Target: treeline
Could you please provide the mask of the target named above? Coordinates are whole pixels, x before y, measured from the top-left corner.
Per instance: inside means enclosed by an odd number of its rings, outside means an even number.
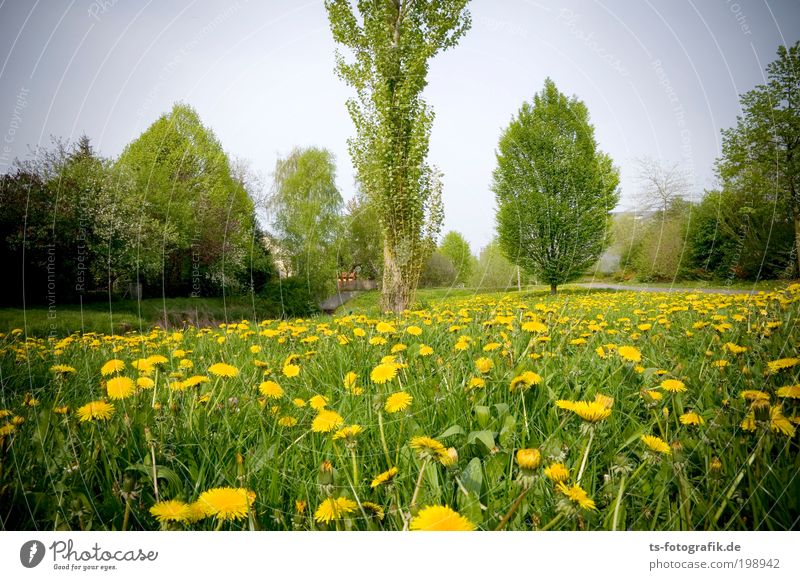
[[[28,160],[16,162],[11,172],[0,177],[0,259],[9,274],[0,289],[0,303],[13,306],[69,303],[127,295],[158,296],[214,296],[223,292],[262,292],[277,275],[255,215],[254,194],[246,167],[231,161],[212,132],[203,126],[194,110],[180,103],[150,126],[114,160],[96,155],[87,136],[72,144],[55,141],[51,147],[37,149]]]
[[[765,83],[740,96],[741,112],[735,126],[722,132],[722,155],[716,160],[715,171],[719,187],[705,192],[700,202],[686,201],[687,177],[677,166],[665,168],[650,160],[640,161],[642,213],[638,216],[627,214],[617,216],[614,223],[614,250],[620,259],[616,275],[623,278],[636,277],[643,280],[669,280],[678,279],[751,280],[800,277],[800,111],[800,42],[788,47],[778,47],[778,58],[767,66]]]

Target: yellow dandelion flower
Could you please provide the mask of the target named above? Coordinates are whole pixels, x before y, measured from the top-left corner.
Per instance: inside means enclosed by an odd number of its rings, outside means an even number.
[[[572,411],[584,420],[591,423],[599,422],[607,418],[611,415],[611,409],[607,408],[605,404],[594,401],[579,401],[574,403],[571,409]]]
[[[309,404],[311,408],[318,411],[325,408],[327,406],[328,402],[327,398],[321,395],[313,395],[309,400]]]
[[[650,435],[644,435],[640,438],[645,444],[648,448],[657,453],[666,454],[670,454],[671,452],[670,446],[662,439],[656,436]]]
[[[642,358],[641,352],[636,347],[630,346],[622,346],[617,349],[618,355],[623,359],[630,362],[641,362]]]
[[[383,484],[388,483],[396,477],[398,473],[398,467],[391,467],[390,469],[375,476],[371,483],[371,487],[375,488]]]
[[[767,363],[768,368],[768,372],[772,373],[776,373],[783,369],[790,368],[799,364],[800,364],[800,358],[784,358],[773,361]]]
[[[183,522],[188,520],[189,512],[189,506],[184,502],[176,500],[159,501],[151,507],[149,511],[159,522],[163,523],[175,521],[176,522]]]
[[[260,384],[259,389],[260,393],[268,398],[275,399],[281,398],[283,396],[284,392],[278,383],[274,381],[265,381]]]
[[[739,393],[740,397],[748,401],[770,401],[770,395],[764,391],[756,390],[744,390]]]
[[[800,399],[800,383],[794,385],[782,387],[776,390],[776,394],[778,397],[787,398]]]
[[[278,423],[280,426],[287,427],[292,427],[296,425],[298,421],[295,417],[289,416],[284,416],[279,418]]]
[[[778,432],[790,437],[794,437],[795,432],[795,428],[791,421],[783,415],[782,409],[780,405],[774,405],[770,410],[770,429],[774,432]]]
[[[475,525],[469,520],[457,512],[446,506],[427,506],[421,510],[410,522],[410,530],[415,531],[471,531],[475,530]]]
[[[481,357],[475,361],[475,365],[478,371],[483,374],[489,373],[494,367],[494,362],[490,359],[485,357]]]
[[[544,473],[547,478],[556,483],[565,482],[569,477],[569,469],[562,463],[554,463],[544,468]]]
[[[756,429],[755,413],[751,410],[745,417],[741,424],[741,429],[748,431],[755,431]]]
[[[542,377],[536,373],[531,371],[527,371],[513,378],[510,384],[510,391],[520,390],[523,391],[530,389],[531,386],[540,384],[542,381]]]
[[[380,520],[384,520],[385,514],[383,507],[373,502],[367,501],[362,502],[362,507],[368,516],[374,517]]]
[[[483,388],[486,386],[486,382],[483,378],[479,377],[472,377],[467,384],[467,388],[470,389]]]
[[[741,346],[731,342],[726,342],[723,347],[733,354],[740,354],[747,351],[748,349],[747,347]]]
[[[318,433],[327,433],[336,429],[343,424],[344,420],[336,411],[322,409],[312,422],[312,431]]]
[[[396,332],[396,328],[392,324],[385,322],[380,322],[375,326],[375,330],[379,333],[385,334],[392,333]]]
[[[516,454],[516,461],[520,468],[527,470],[534,470],[541,464],[541,452],[537,449],[532,449],[519,449]]]
[[[614,402],[614,398],[609,396],[598,393],[595,397],[594,402],[603,405],[605,408],[610,409],[613,407]]]
[[[419,347],[419,352],[420,356],[428,356],[432,355],[434,351],[433,348],[427,345],[423,344],[422,343]]]
[[[230,378],[237,376],[239,372],[237,368],[231,365],[223,363],[215,363],[209,367],[208,372],[214,375],[219,377]]]
[[[358,504],[354,501],[347,498],[340,497],[338,498],[328,498],[321,503],[315,513],[314,518],[318,523],[323,523],[327,524],[332,521],[342,519],[347,515],[354,512],[358,509]]]
[[[300,372],[300,368],[298,365],[290,364],[286,364],[282,370],[283,375],[289,378],[292,378],[298,376]]]
[[[195,375],[184,380],[183,382],[184,388],[194,387],[204,383],[210,382],[209,377],[202,375]]]
[[[679,419],[682,424],[692,426],[697,426],[704,425],[705,421],[702,416],[694,412],[688,412],[680,415]]]
[[[202,507],[207,516],[214,516],[222,520],[234,520],[245,519],[248,513],[249,507],[255,500],[255,493],[244,488],[221,487],[208,490],[202,493],[198,499],[198,502]]]
[[[94,401],[84,405],[76,410],[78,417],[81,422],[88,422],[96,420],[108,420],[114,413],[115,409],[113,405],[104,401]]]
[[[538,321],[529,321],[522,324],[521,329],[526,332],[539,333],[545,333],[549,330],[546,325]]]
[[[343,379],[343,385],[347,390],[351,390],[354,386],[357,380],[358,376],[355,372],[348,372]]]
[[[77,372],[75,368],[67,365],[57,364],[50,367],[50,371],[55,373],[64,375],[69,374],[73,374]]]
[[[407,333],[413,336],[419,336],[422,334],[422,330],[420,327],[411,325],[413,326],[407,326],[406,331]]]
[[[155,387],[155,382],[152,378],[148,377],[139,377],[136,381],[136,386],[141,389],[145,389],[147,390],[151,389]]]
[[[165,364],[169,361],[168,360],[165,356],[161,355],[152,355],[146,359],[151,365],[156,365]]]
[[[135,392],[136,386],[133,380],[127,377],[115,377],[108,380],[106,384],[106,388],[108,395],[111,399],[123,399],[129,397]]]
[[[122,371],[124,369],[125,365],[124,361],[117,359],[112,359],[105,363],[101,368],[101,375],[106,376]]]
[[[371,372],[370,377],[372,381],[378,384],[383,384],[395,378],[397,374],[397,365],[393,363],[381,363],[374,368]]]
[[[596,510],[595,502],[589,498],[587,492],[577,484],[568,487],[565,483],[561,482],[556,487],[562,493],[572,502],[578,504],[581,508],[589,510]]]
[[[299,398],[295,398],[292,402],[296,407],[300,408],[305,407],[307,403],[306,402],[305,400]]]
[[[351,440],[355,439],[364,429],[359,425],[349,425],[339,430],[333,435],[333,439],[336,440],[342,439]]]
[[[413,398],[411,395],[404,391],[400,391],[390,395],[387,399],[384,407],[387,413],[394,413],[405,410],[411,405]]]
[[[674,379],[667,379],[660,384],[660,388],[661,388],[669,392],[676,393],[685,392],[687,389],[685,385],[682,381]]]
[[[647,402],[661,401],[663,398],[663,393],[656,390],[641,389],[640,394],[645,400]]]
[[[433,459],[438,461],[447,460],[448,456],[447,449],[438,441],[432,438],[425,436],[419,436],[413,438],[410,442],[410,447],[419,453],[420,457],[424,458]]]

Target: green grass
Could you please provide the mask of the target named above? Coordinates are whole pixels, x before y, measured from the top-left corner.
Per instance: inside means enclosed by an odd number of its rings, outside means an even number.
[[[509,295],[440,289],[420,292],[428,307],[402,316],[328,316],[299,322],[295,320],[120,337],[70,336],[59,343],[16,336],[0,337],[0,529],[277,529],[401,529],[422,505],[450,506],[482,529],[786,530],[795,527],[800,513],[797,433],[788,418],[800,415],[800,402],[779,390],[800,382],[800,364],[788,358],[797,352],[796,320],[800,312],[800,293],[754,297],[706,295],[687,301],[685,296],[567,289],[553,297],[546,290],[533,288]],[[256,502],[242,520],[207,517],[195,522],[159,523],[149,510],[159,500],[199,501],[205,491],[219,487],[246,488],[255,492]],[[382,521],[355,507],[345,518],[327,523],[313,515],[331,497],[384,510]],[[609,415],[589,424],[556,401],[593,401],[598,394],[613,398]],[[568,486],[579,485],[595,507],[570,499],[546,477],[543,468],[557,461],[569,470]],[[433,437],[458,453],[453,465],[423,456],[409,444],[417,436]],[[100,371],[110,359],[124,360],[121,376],[148,381],[128,393],[112,392],[108,382],[116,371]],[[342,421],[329,432],[317,432],[311,399],[319,394]],[[78,408],[102,398],[115,407],[111,416],[81,422]],[[515,458],[521,448],[538,448],[542,465],[524,471]],[[384,407],[389,396],[402,390],[414,397],[408,408],[394,414]],[[761,390],[771,401],[758,418],[742,391]],[[392,485],[371,486],[372,478],[394,466],[399,471]],[[333,437],[340,425],[362,426],[354,442]],[[641,436],[654,435],[669,444],[668,453],[650,451]],[[372,380],[374,368],[390,364],[397,374],[383,383]],[[210,369],[221,361],[239,369],[231,378],[215,376]],[[659,386],[667,377],[685,382],[684,392],[671,392]],[[513,379],[535,372],[542,379],[512,390]],[[690,410],[702,418],[702,424],[687,424],[679,417]],[[345,387],[344,377],[355,372],[357,391]],[[362,307],[375,308],[375,296],[364,295]],[[616,346],[635,346],[624,358]],[[189,376],[208,378],[184,385]],[[299,368],[288,373],[287,360]]]
[[[0,332],[8,332],[16,328],[23,329],[27,335],[40,337],[51,336],[62,337],[76,331],[104,333],[122,333],[132,330],[148,330],[156,326],[163,328],[182,328],[188,324],[204,327],[215,326],[222,323],[280,317],[280,305],[259,297],[235,296],[227,298],[159,298],[145,299],[139,302],[132,300],[116,300],[109,303],[98,302],[82,305],[58,305],[51,313],[46,307],[20,308],[0,308]],[[482,295],[495,297],[506,294],[523,298],[549,295],[549,286],[523,286],[521,294],[514,289],[444,288],[420,288],[412,308],[423,309],[438,302],[466,299]],[[769,291],[783,289],[789,285],[790,281],[762,281],[754,283],[737,282],[729,286],[703,281],[684,281],[674,284],[668,283],[620,283],[634,290],[638,287],[669,288],[757,290]],[[338,309],[337,314],[357,313],[375,316],[382,313],[379,307],[380,290],[364,292]],[[579,293],[589,291],[572,283],[559,288],[561,293]],[[586,278],[580,283],[621,284],[610,280]]]
[[[709,280],[679,280],[672,282],[645,282],[636,280],[624,281],[617,281],[609,277],[599,277],[593,278],[587,277],[580,280],[581,283],[591,283],[629,286],[633,289],[639,287],[662,288],[666,289],[673,288],[701,289],[706,290],[770,291],[783,289],[792,284],[793,280],[767,280],[751,281],[733,280],[729,281]]]
[[[58,306],[50,312],[45,306],[26,309],[12,308],[0,308],[0,332],[8,332],[16,328],[22,329],[30,336],[53,336],[62,337],[76,331],[119,334],[132,330],[148,330],[156,326],[164,328],[182,328],[188,324],[199,326],[214,326],[223,322],[237,322],[243,319],[254,320],[276,317],[278,308],[271,302],[255,297],[238,296],[230,298],[180,298],[132,300],[121,300],[108,303],[91,303],[83,306],[77,305]]]

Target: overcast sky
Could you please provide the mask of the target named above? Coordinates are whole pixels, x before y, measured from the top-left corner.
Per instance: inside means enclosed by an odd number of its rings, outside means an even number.
[[[462,231],[476,252],[493,237],[495,204],[490,185],[499,135],[523,102],[532,98],[549,75],[563,93],[575,94],[587,104],[601,149],[609,153],[622,172],[620,209],[630,208],[637,189],[635,159],[646,154],[667,164],[679,162],[692,174],[694,195],[714,185],[712,165],[720,150],[720,129],[732,126],[739,111],[738,96],[763,81],[763,71],[779,46],[800,40],[800,4],[799,0],[751,1],[745,0],[577,1],[474,0],[470,5],[474,25],[457,47],[438,56],[431,64],[425,97],[436,113],[431,139],[430,160],[444,171],[445,229]],[[13,157],[26,157],[31,145],[48,144],[51,135],[74,139],[85,132],[103,155],[114,156],[178,100],[192,105],[229,153],[247,160],[268,178],[278,158],[297,146],[324,146],[336,154],[339,186],[344,198],[352,197],[354,176],[346,142],[354,130],[343,103],[353,92],[334,75],[334,47],[322,1],[285,0],[148,2],[128,0],[4,1],[0,5],[0,172],[7,172]]]

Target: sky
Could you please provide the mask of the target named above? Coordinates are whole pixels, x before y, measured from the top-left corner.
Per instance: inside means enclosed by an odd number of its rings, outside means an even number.
[[[579,97],[587,105],[599,147],[611,156],[621,174],[619,210],[633,209],[639,188],[636,160],[647,155],[665,165],[679,164],[689,175],[694,198],[715,185],[713,165],[721,150],[721,129],[733,126],[740,111],[738,95],[764,81],[764,70],[780,46],[800,41],[800,3],[796,0],[644,0],[568,1],[474,0],[469,4],[473,25],[457,46],[432,60],[424,97],[435,113],[428,160],[444,172],[445,228],[463,233],[475,254],[495,236],[495,199],[490,186],[499,136],[518,110],[551,78],[562,93]],[[177,101],[192,105],[231,155],[244,160],[269,183],[276,161],[297,146],[325,146],[337,157],[337,183],[345,200],[353,196],[355,179],[346,141],[355,131],[344,105],[354,92],[334,75],[335,48],[322,1],[284,0],[193,1],[71,0],[4,1],[0,2],[0,173],[10,171],[14,158],[27,158],[32,147],[49,143],[52,136],[74,140],[86,133],[101,154],[112,158]]]

